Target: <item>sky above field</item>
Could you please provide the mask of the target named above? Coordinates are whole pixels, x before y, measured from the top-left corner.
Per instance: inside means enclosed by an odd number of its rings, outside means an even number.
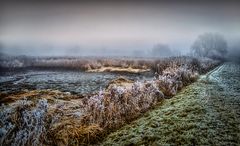
[[[162,1],[158,2],[154,1],[132,1],[112,2],[108,1],[98,2],[75,2],[71,1],[67,2],[45,1],[37,2],[24,1],[20,2],[0,2],[0,42],[2,50],[10,54],[45,55],[60,55],[77,52],[81,54],[81,49],[96,50],[111,50],[115,51],[144,50],[150,49],[155,45],[159,43],[168,45],[171,48],[180,52],[185,53],[188,51],[191,45],[198,35],[207,32],[216,32],[222,34],[226,39],[230,45],[236,43],[240,37],[240,3],[235,1],[214,1],[210,2],[206,1],[197,2],[184,1],[180,2],[174,1]]]

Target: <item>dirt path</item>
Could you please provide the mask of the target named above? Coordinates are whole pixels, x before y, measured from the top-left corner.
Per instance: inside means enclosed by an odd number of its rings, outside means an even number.
[[[148,112],[141,118],[111,134],[105,139],[102,145],[240,145],[240,64],[226,63],[206,75],[201,77],[198,81],[187,87],[173,98],[168,100],[165,100],[157,106],[153,110]]]

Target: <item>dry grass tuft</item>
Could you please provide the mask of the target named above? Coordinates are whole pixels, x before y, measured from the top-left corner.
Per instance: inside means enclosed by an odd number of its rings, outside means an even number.
[[[79,98],[78,96],[65,93],[56,90],[52,90],[48,89],[50,90],[41,90],[23,91],[22,92],[15,94],[8,95],[4,93],[0,99],[0,103],[4,104],[2,103],[8,104],[16,101],[19,100],[27,99],[28,100],[37,100],[42,97],[43,97],[49,101],[54,101],[56,99],[69,100],[73,99],[77,99]],[[1,96],[1,92],[0,94]]]
[[[64,121],[60,123],[56,124],[55,123],[51,129],[50,129],[48,133],[48,137],[52,140],[51,143],[51,144],[58,145],[87,145],[89,144],[93,141],[97,142],[101,140],[101,137],[103,129],[98,125],[97,124],[93,124],[86,126],[80,125],[82,124],[78,122],[80,121],[69,120],[68,121]]]

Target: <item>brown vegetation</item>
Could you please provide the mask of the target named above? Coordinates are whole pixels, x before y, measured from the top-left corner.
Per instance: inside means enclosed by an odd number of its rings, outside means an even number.
[[[79,99],[75,96],[51,91],[38,91],[5,97],[5,105],[1,106],[0,113],[0,125],[3,137],[0,139],[1,144],[6,145],[21,142],[21,145],[31,145],[33,141],[37,145],[45,144],[48,145],[83,145],[92,144],[102,140],[102,137],[110,132],[119,128],[125,124],[130,122],[135,119],[165,98],[173,97],[180,89],[196,80],[199,73],[208,71],[217,65],[218,65],[218,62],[211,60],[195,60],[194,58],[180,57],[168,58],[165,60],[160,60],[147,65],[157,72],[155,77],[150,81],[132,83],[132,81],[122,78],[112,81],[106,90],[102,90],[95,94]],[[28,133],[24,140],[15,141],[24,132]],[[38,132],[38,137],[42,141],[34,141],[32,133]],[[30,125],[26,126],[24,118],[31,121]],[[18,100],[15,102],[10,102],[6,99],[15,99],[12,101]],[[124,83],[130,83],[128,87],[124,86]],[[15,120],[11,117],[17,117],[21,120]],[[36,127],[37,124],[38,131],[30,127]],[[14,125],[13,128],[9,128],[9,124]],[[145,62],[138,63],[141,64]]]

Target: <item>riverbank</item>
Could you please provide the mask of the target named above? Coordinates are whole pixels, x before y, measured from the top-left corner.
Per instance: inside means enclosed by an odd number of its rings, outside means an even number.
[[[108,136],[101,145],[239,145],[240,133],[240,81],[239,72],[240,74],[240,64],[226,63],[206,75],[202,76],[198,81],[188,86],[173,98],[164,101],[154,109],[148,112],[141,118],[113,133]]]
[[[15,144],[20,142],[24,144],[35,143],[39,145],[84,145],[95,144],[101,141],[111,133],[119,129],[123,126],[130,123],[134,120],[140,117],[149,110],[150,110],[158,104],[165,102],[165,99],[172,97],[188,85],[196,81],[199,75],[203,71],[209,71],[219,65],[219,61],[210,60],[194,59],[188,58],[190,59],[182,60],[174,59],[162,65],[156,64],[159,72],[155,73],[155,77],[148,81],[133,81],[123,78],[113,79],[107,88],[99,90],[99,92],[90,94],[83,97],[71,97],[71,92],[66,92],[67,96],[63,95],[63,98],[61,97],[62,93],[57,91],[38,91],[38,90],[31,92],[27,91],[17,96],[13,95],[5,98],[5,103],[0,106],[0,123],[3,137],[0,139],[0,143],[6,145]],[[66,82],[68,81],[64,78],[63,86],[67,87]],[[74,81],[79,78],[75,76],[71,77]],[[22,81],[20,78],[20,82],[16,83],[20,87]],[[56,77],[55,75],[48,78],[52,79]],[[22,139],[22,133],[26,133]],[[126,87],[126,82],[130,86]],[[52,83],[47,80],[47,83]],[[39,85],[42,85],[41,81]]]

